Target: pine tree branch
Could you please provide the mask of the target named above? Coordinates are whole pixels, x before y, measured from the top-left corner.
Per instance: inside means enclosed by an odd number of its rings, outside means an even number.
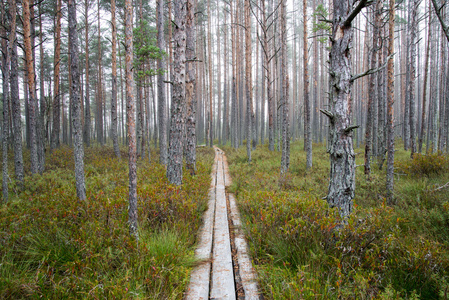
[[[384,64],[381,67],[375,68],[370,69],[362,73],[355,75],[352,76],[350,80],[350,82],[353,82],[358,79],[371,74],[376,73],[384,69],[387,65],[389,59],[392,58],[393,55],[391,55],[387,57]]]
[[[366,7],[368,3],[368,0],[360,0],[359,4],[357,5],[347,17],[343,23],[344,26],[347,27],[351,26],[351,23],[364,7]]]
[[[432,3],[434,7],[435,11],[436,14],[441,24],[443,30],[448,41],[449,43],[449,26],[446,24],[442,15],[441,12],[445,4],[441,5],[441,7],[438,7],[436,0],[432,0]]]

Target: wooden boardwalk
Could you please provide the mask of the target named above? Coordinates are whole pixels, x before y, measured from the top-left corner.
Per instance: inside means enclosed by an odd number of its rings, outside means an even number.
[[[192,271],[189,287],[186,293],[186,299],[190,300],[205,299],[260,299],[255,275],[248,253],[246,241],[242,232],[239,213],[236,205],[234,195],[226,193],[225,188],[230,185],[231,181],[228,170],[228,165],[223,151],[215,146],[215,160],[212,172],[212,180],[209,195],[208,208],[204,215],[204,222],[201,231],[199,244],[195,254],[201,263]]]

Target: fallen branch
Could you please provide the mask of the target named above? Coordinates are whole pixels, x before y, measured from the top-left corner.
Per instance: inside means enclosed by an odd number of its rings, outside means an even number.
[[[449,182],[447,182],[447,183],[432,190],[429,191],[434,192],[445,188],[449,187]]]

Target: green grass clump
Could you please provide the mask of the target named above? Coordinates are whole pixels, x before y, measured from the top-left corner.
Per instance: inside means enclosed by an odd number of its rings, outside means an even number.
[[[268,299],[402,299],[439,299],[449,292],[449,242],[448,189],[436,189],[448,181],[449,173],[447,169],[437,173],[430,173],[425,179],[410,175],[401,175],[400,166],[410,162],[409,154],[404,151],[398,151],[396,157],[395,195],[396,201],[394,206],[387,206],[385,200],[385,174],[373,162],[371,180],[367,181],[361,167],[356,170],[356,196],[352,215],[345,225],[335,209],[330,209],[323,198],[328,191],[329,159],[324,145],[314,144],[313,169],[307,172],[305,168],[305,154],[302,143],[292,143],[290,173],[280,179],[280,152],[268,152],[265,146],[258,146],[252,154],[252,163],[247,163],[245,148],[237,150],[225,146],[233,182],[230,191],[236,194],[251,252],[263,294]],[[356,165],[363,165],[363,149],[356,149]]]
[[[165,177],[165,167],[159,164],[157,153],[152,153],[152,162],[138,160],[138,194],[139,242],[130,237],[128,230],[128,175],[127,154],[122,150],[122,160],[115,158],[112,147],[96,147],[86,148],[85,165],[87,200],[80,203],[76,197],[72,150],[66,146],[47,156],[46,171],[41,175],[27,176],[22,192],[13,182],[10,189],[10,201],[0,207],[0,299],[33,298],[57,299],[68,298],[130,299],[135,298],[166,299],[179,299],[183,296],[194,261],[195,239],[207,201],[214,151],[208,148],[198,149],[197,175],[193,176],[184,171],[184,182],[182,188],[169,185]]]

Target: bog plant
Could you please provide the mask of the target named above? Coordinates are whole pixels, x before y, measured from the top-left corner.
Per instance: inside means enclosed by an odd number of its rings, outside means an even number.
[[[99,148],[93,147],[86,149],[86,179],[87,201],[81,202],[77,201],[74,184],[72,153],[70,148],[63,147],[47,157],[47,169],[43,174],[25,178],[24,190],[11,189],[11,201],[0,207],[0,299],[32,298],[58,299],[67,298],[131,299],[136,298],[163,299],[178,299],[182,297],[189,279],[189,274],[194,263],[193,254],[196,234],[201,223],[201,216],[206,206],[208,190],[210,185],[210,174],[214,152],[206,148],[198,149],[197,175],[193,177],[185,173],[183,187],[179,188],[169,185],[165,178],[165,168],[157,163],[140,160],[138,167],[138,198],[140,238],[138,243],[129,236],[127,222],[128,178],[127,160],[116,160],[112,147]],[[123,150],[122,157],[127,157]]]
[[[251,165],[245,162],[246,152],[226,147],[233,184],[229,190],[236,193],[252,255],[264,298],[271,299],[438,299],[449,292],[448,278],[449,274],[449,248],[447,226],[449,222],[447,199],[438,197],[447,194],[444,189],[430,191],[449,177],[447,169],[442,171],[432,184],[424,185],[413,175],[403,176],[396,181],[397,206],[387,206],[383,196],[385,177],[384,173],[373,171],[371,181],[367,183],[362,170],[357,170],[357,185],[354,211],[345,225],[336,210],[329,208],[323,197],[327,193],[328,158],[322,145],[315,146],[313,171],[305,171],[305,155],[301,144],[292,143],[290,174],[284,178],[279,178],[280,153],[270,152],[264,147],[260,146],[253,152]],[[417,203],[412,200],[418,189],[427,203],[418,208]],[[405,154],[399,153],[400,164],[415,164]],[[363,157],[359,157],[356,164],[362,164]],[[409,191],[412,185],[415,192]]]

